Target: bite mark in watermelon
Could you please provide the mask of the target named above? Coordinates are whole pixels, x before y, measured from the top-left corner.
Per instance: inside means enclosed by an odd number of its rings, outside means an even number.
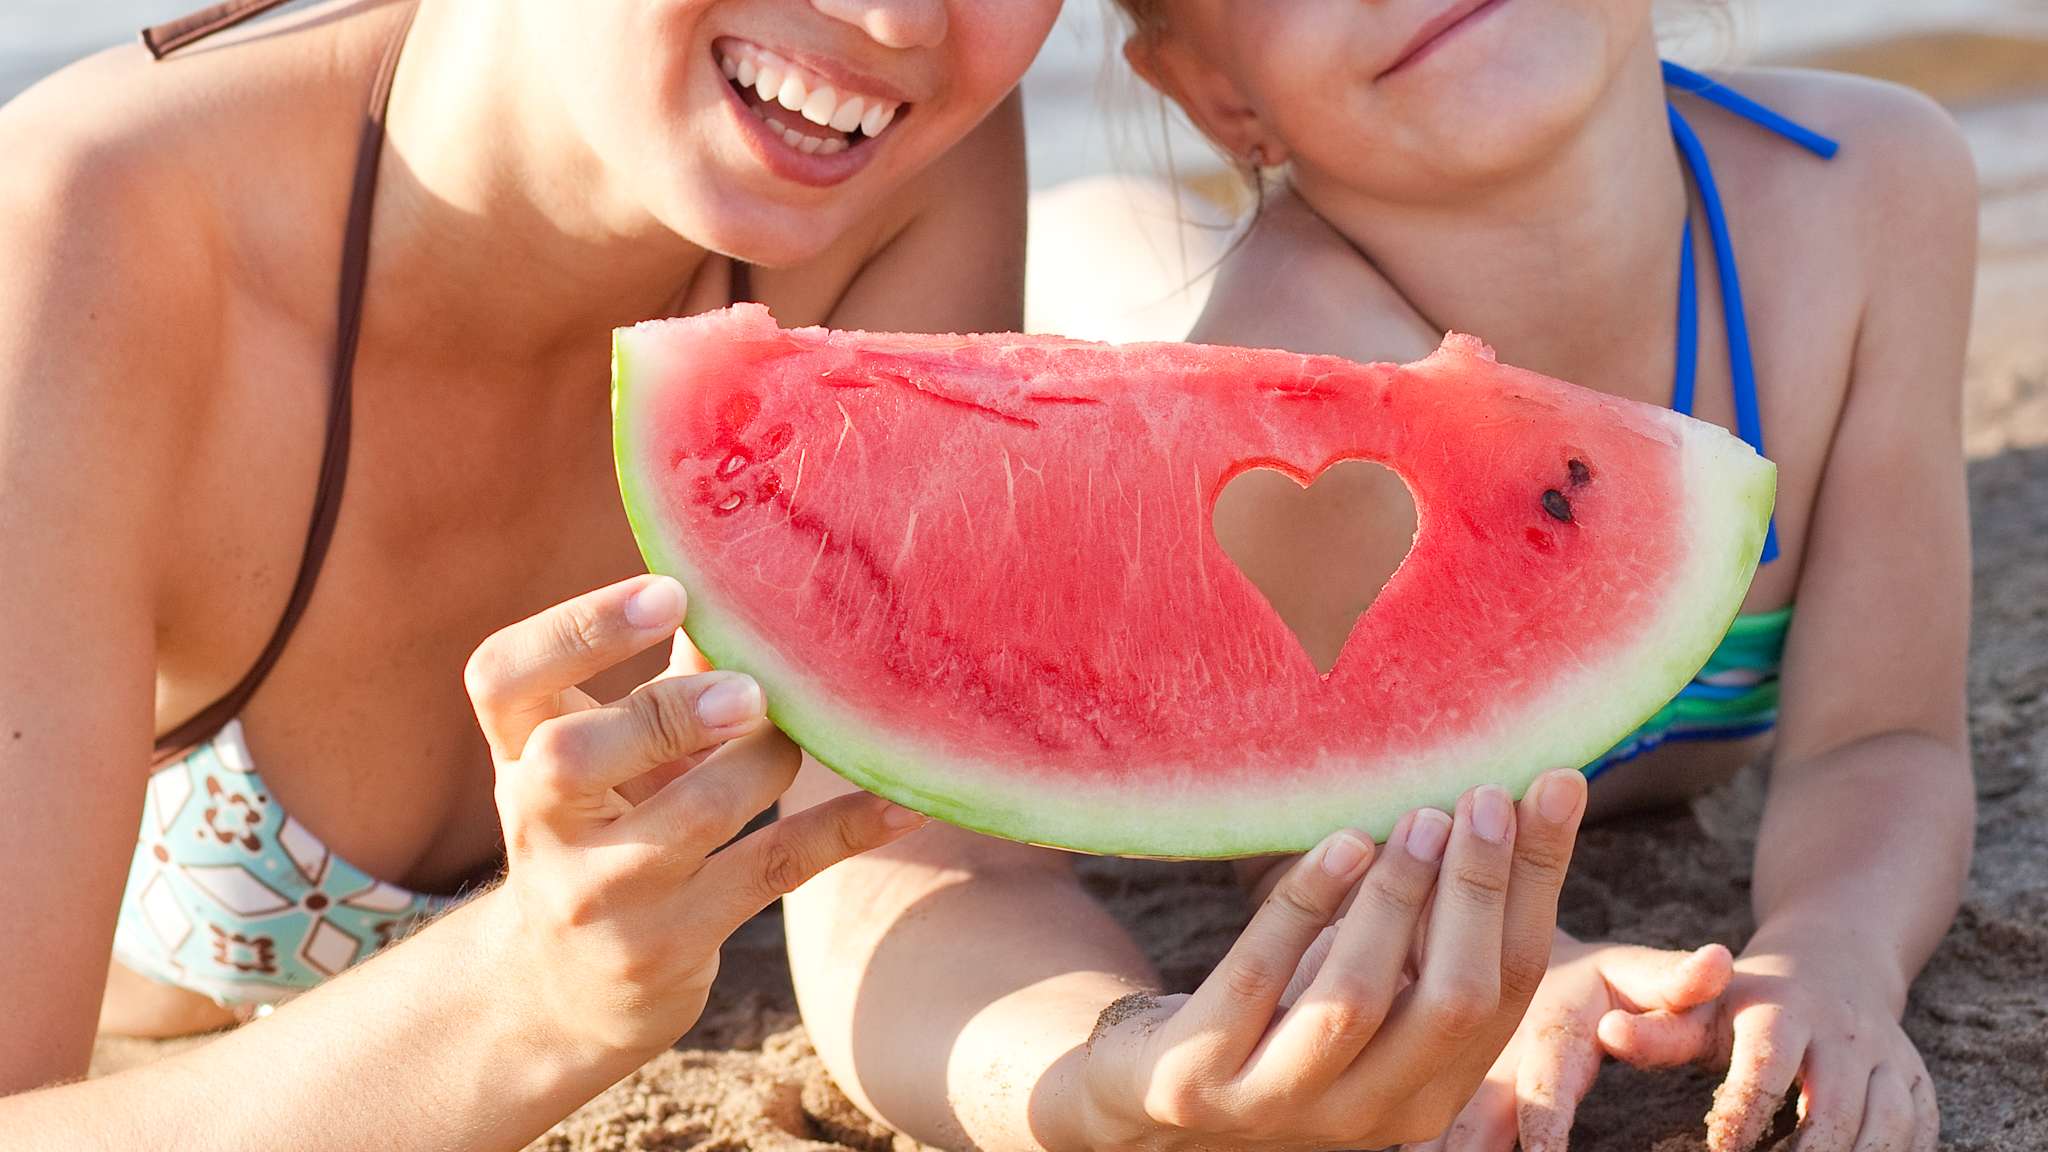
[[[1758,559],[1775,491],[1775,468],[1722,428],[1499,364],[1481,341],[1453,334],[1433,356],[1405,367],[1268,351],[1172,344],[1108,346],[1045,337],[886,335],[777,327],[765,308],[745,306],[619,331],[614,350],[615,447],[625,504],[647,562],[689,588],[688,634],[713,663],[750,672],[764,686],[772,719],[815,757],[859,785],[943,820],[1012,839],[1105,854],[1213,858],[1305,849],[1341,825],[1384,836],[1401,813],[1494,781],[1519,792],[1545,769],[1588,763],[1650,716],[1700,668],[1737,613]],[[1215,540],[1210,515],[1221,488],[1247,468],[1275,468],[1305,483],[1345,459],[1373,460],[1401,474],[1418,506],[1417,540],[1325,674]]]

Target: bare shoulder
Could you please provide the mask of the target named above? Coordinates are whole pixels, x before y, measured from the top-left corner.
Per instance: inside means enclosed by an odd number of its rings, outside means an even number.
[[[6,376],[27,368],[15,359],[60,340],[79,361],[133,357],[172,367],[181,350],[208,347],[208,314],[219,301],[215,216],[197,172],[169,162],[151,131],[160,116],[134,57],[148,58],[139,48],[110,51],[56,74],[0,110],[0,154],[9,158],[0,171],[0,247],[12,256],[0,271],[0,341],[7,349]],[[143,356],[141,329],[190,331],[193,338]],[[0,390],[22,382],[0,378]]]
[[[213,378],[223,313],[238,280],[261,260],[288,267],[331,261],[332,235],[312,225],[346,182],[330,170],[347,164],[360,114],[362,85],[337,81],[367,69],[388,14],[375,3],[329,4],[233,33],[158,63],[137,43],[109,49],[55,73],[0,109],[0,248],[17,255],[0,274],[9,308],[0,317],[9,341],[43,344],[68,336],[78,368],[133,357],[163,389]]]
[[[1271,194],[1259,216],[1219,267],[1214,287],[1189,338],[1197,341],[1336,355],[1362,361],[1409,361],[1429,354],[1441,337],[1346,239],[1290,191]]]
[[[1801,170],[1796,177],[1826,190],[1812,193],[1835,205],[1853,204],[1866,234],[1880,236],[1893,229],[1935,219],[1974,221],[1979,191],[1974,162],[1960,127],[1944,108],[1928,96],[1904,86],[1860,76],[1800,69],[1747,69],[1734,74],[1730,82],[1768,106],[1836,140],[1842,146],[1833,161],[1818,171]],[[1782,151],[1782,143],[1772,140],[1765,143]]]

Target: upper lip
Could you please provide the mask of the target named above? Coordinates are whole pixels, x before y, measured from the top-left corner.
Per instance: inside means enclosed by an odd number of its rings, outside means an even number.
[[[1390,64],[1380,71],[1381,77],[1400,68],[1437,38],[1488,4],[1491,0],[1459,0],[1450,7],[1424,24]]]
[[[916,103],[916,98],[901,87],[875,75],[854,68],[837,58],[738,37],[729,37],[734,42],[748,44],[761,51],[770,53],[802,69],[823,79],[838,91],[864,97],[877,97],[900,104]]]

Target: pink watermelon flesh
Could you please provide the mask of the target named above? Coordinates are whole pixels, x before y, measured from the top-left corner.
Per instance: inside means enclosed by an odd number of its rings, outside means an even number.
[[[688,586],[690,636],[713,663],[750,672],[764,685],[773,719],[816,758],[856,783],[930,815],[1004,837],[1096,853],[1213,858],[1303,849],[1341,825],[1383,836],[1402,812],[1492,781],[1520,791],[1543,770],[1591,761],[1669,700],[1705,661],[1738,610],[1758,558],[1774,493],[1775,469],[1721,428],[1498,364],[1480,341],[1453,334],[1431,358],[1406,366],[1194,345],[1110,346],[1023,336],[924,336],[779,329],[763,307],[741,307],[619,331],[614,345],[616,449],[625,503],[648,563]],[[1274,467],[1304,482],[1346,458],[1381,462],[1410,486],[1420,520],[1413,550],[1360,620],[1327,677],[1213,537],[1210,511],[1223,486],[1247,468]]]

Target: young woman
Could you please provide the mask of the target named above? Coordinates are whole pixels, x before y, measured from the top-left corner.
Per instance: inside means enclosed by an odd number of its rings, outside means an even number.
[[[1448,328],[1483,334],[1506,361],[1728,425],[1780,465],[1776,529],[1742,617],[1700,678],[1645,728],[1590,768],[1596,814],[1691,796],[1768,750],[1772,781],[1754,869],[1755,934],[1735,957],[1718,946],[1673,953],[1561,937],[1525,1022],[1454,1123],[1406,1136],[1435,1149],[1557,1152],[1604,1053],[1649,1066],[1703,1060],[1728,1068],[1707,1128],[1715,1152],[1752,1148],[1796,1080],[1805,1152],[1933,1149],[1939,1120],[1925,1066],[1899,1024],[1908,986],[1952,918],[1970,851],[1973,807],[1962,706],[1969,581],[1958,387],[1973,275],[1975,180],[1959,135],[1932,104],[1897,89],[1844,77],[1762,70],[1714,80],[1659,62],[1649,0],[1124,0],[1137,28],[1126,53],[1224,151],[1271,179],[1258,222],[1225,262],[1194,339],[1397,361],[1426,355]],[[1174,1035],[1214,1069],[1181,1012],[1092,1014],[1143,968],[1056,862],[931,829],[846,866],[791,901],[791,939],[806,1017],[832,1069],[875,1113],[929,1137],[957,1122],[985,1146],[1174,1147],[1182,1125],[1233,1116],[1264,1100],[1243,1078],[1118,1095],[1111,1085],[1126,1051]],[[1403,485],[1381,473],[1335,470],[1302,503],[1290,480],[1257,472],[1219,506],[1218,525],[1314,655],[1334,656],[1368,590],[1406,553],[1413,521]],[[922,1020],[906,1008],[914,941],[987,940],[976,972],[916,989]],[[1267,1117],[1240,1130],[1231,1146],[1315,1146]],[[915,1084],[948,1086],[945,1112],[924,1105]],[[995,1021],[1032,1029],[1032,1040],[998,1043]],[[804,800],[832,794],[813,776],[795,786]],[[1268,1076],[1284,1044],[1262,1046]],[[1293,1072],[1315,1077],[1314,1047]],[[908,1050],[922,1065],[872,1055]]]
[[[679,587],[643,576],[537,617],[479,650],[464,699],[464,661],[493,628],[644,569],[617,506],[605,373],[612,325],[753,297],[788,321],[941,330],[1017,325],[1023,186],[1018,111],[1005,102],[1057,12],[1053,0],[352,1],[234,28],[276,2],[243,0],[65,70],[0,112],[0,576],[0,757],[11,791],[0,811],[0,1007],[0,1146],[361,1147],[517,1147],[685,1030],[701,1007],[723,937],[750,912],[837,858],[901,834],[908,815],[866,798],[712,853],[789,782],[796,752],[760,726],[761,693],[741,677],[655,676],[684,610]],[[103,1081],[30,1091],[83,1075],[96,1029],[160,1036],[218,1027],[326,981],[496,875],[509,857],[510,880],[393,947],[378,961],[193,1054]],[[726,750],[664,789],[674,763]]]

